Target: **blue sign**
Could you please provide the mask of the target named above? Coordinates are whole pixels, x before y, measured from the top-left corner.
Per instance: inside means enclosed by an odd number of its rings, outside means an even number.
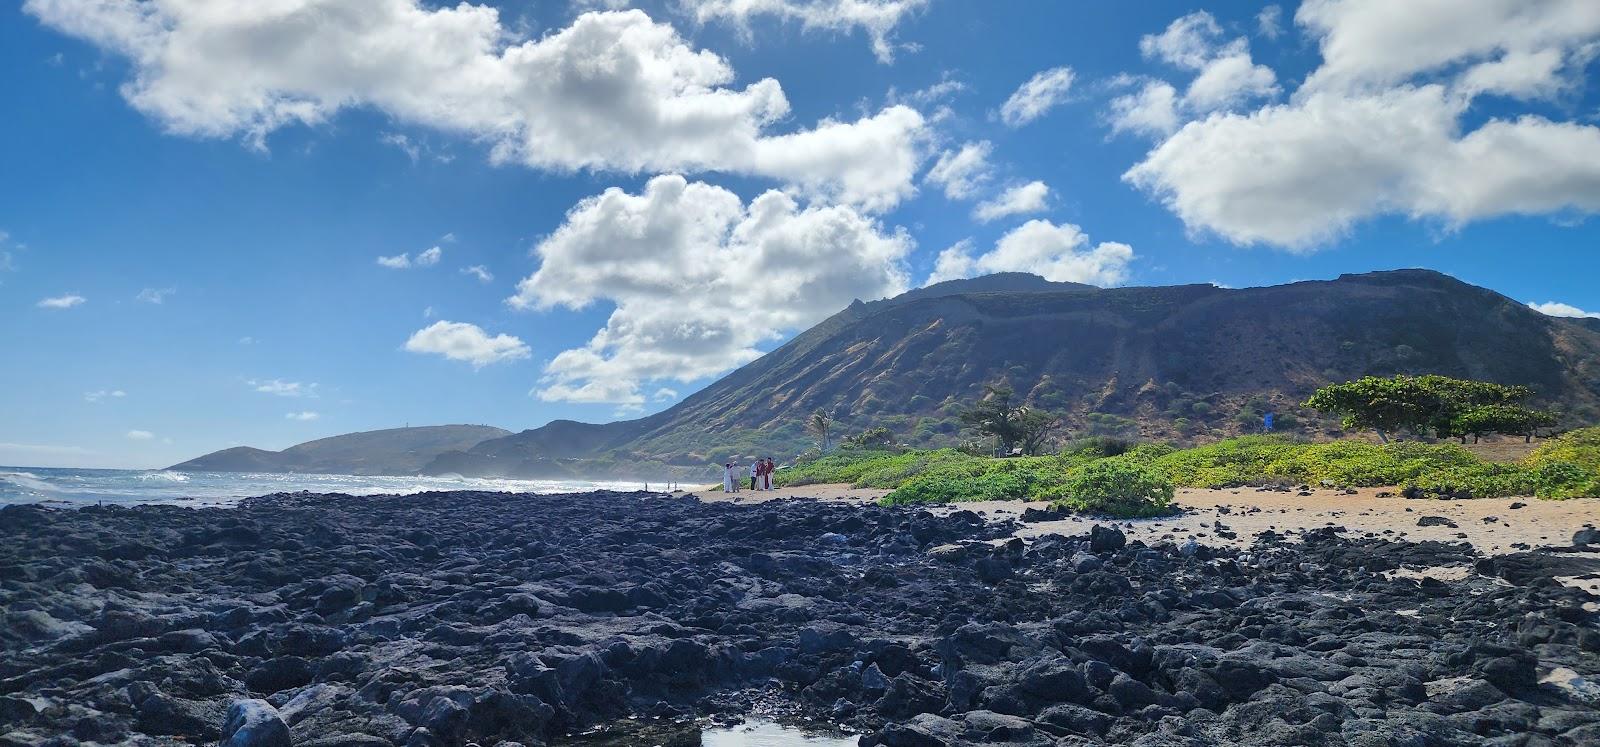
[[[1269,412],[1264,415],[1263,421],[1264,425],[1264,430],[1269,432],[1273,430],[1274,424],[1274,413]]]

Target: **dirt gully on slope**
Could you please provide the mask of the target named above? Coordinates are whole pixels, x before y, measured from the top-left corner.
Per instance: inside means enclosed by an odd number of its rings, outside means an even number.
[[[0,509],[0,745],[229,741],[230,745],[559,745],[583,730],[632,718],[655,723],[744,714],[820,719],[858,731],[863,745],[1335,745],[1600,744],[1600,638],[1594,596],[1551,579],[1595,572],[1593,555],[1544,551],[1484,559],[1465,545],[1346,539],[1334,528],[1311,531],[1292,544],[1269,534],[1247,550],[1131,543],[1117,530],[1005,540],[1019,525],[962,511],[948,513],[800,501],[737,505],[638,493],[543,496],[458,492],[407,496],[277,495],[248,500],[236,509],[160,508]],[[1448,582],[1395,569],[1468,568]]]

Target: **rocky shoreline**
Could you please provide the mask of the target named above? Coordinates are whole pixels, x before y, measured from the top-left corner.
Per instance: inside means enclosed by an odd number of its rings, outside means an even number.
[[[1290,543],[1269,533],[1248,549],[1130,542],[1117,530],[1005,540],[1020,525],[977,515],[803,501],[737,505],[637,492],[549,496],[456,492],[367,497],[284,493],[247,500],[236,509],[10,507],[0,513],[0,745],[173,744],[224,740],[233,745],[349,745],[563,744],[575,733],[631,718],[663,724],[757,712],[825,720],[861,732],[863,745],[1523,745],[1600,744],[1600,598],[1553,580],[1600,571],[1596,554],[1540,551],[1485,558],[1466,545],[1353,538],[1329,527]],[[1469,569],[1460,580],[1436,581],[1429,568]]]

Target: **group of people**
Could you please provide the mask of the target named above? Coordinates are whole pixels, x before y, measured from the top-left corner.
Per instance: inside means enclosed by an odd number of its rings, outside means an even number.
[[[772,490],[772,476],[776,469],[776,465],[772,457],[766,457],[757,460],[750,465],[749,470],[750,490]],[[738,474],[743,469],[731,461],[725,464],[723,490],[726,494],[740,491],[740,480]]]

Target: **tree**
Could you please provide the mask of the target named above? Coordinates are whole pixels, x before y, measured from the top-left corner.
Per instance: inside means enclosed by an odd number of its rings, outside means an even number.
[[[1406,430],[1421,432],[1432,429],[1439,438],[1457,434],[1458,417],[1474,408],[1489,406],[1512,406],[1532,395],[1528,387],[1503,385],[1487,382],[1455,379],[1437,375],[1414,376],[1400,375],[1387,378],[1369,376],[1354,381],[1321,387],[1306,401],[1305,406],[1324,412],[1340,415],[1345,429],[1374,429],[1382,442],[1388,442],[1390,433]]]
[[[1050,435],[1059,427],[1059,418],[1048,412],[1013,403],[1014,391],[1006,385],[985,385],[985,396],[973,405],[959,413],[959,419],[969,427],[984,435],[995,437],[1000,455],[1009,455],[1020,444],[1025,454],[1038,454]]]
[[[843,445],[849,448],[867,449],[872,448],[882,448],[895,445],[892,432],[886,427],[878,426],[864,431],[853,436],[848,437],[843,440]]]
[[[1452,423],[1452,432],[1465,441],[1466,436],[1471,435],[1475,444],[1481,436],[1492,433],[1523,436],[1529,442],[1533,434],[1541,427],[1550,427],[1556,424],[1555,414],[1548,411],[1534,410],[1514,405],[1493,404],[1472,407],[1457,415]]]
[[[819,435],[821,442],[820,450],[825,453],[829,447],[829,434],[835,420],[834,416],[821,407],[812,412],[807,422],[807,429]]]

